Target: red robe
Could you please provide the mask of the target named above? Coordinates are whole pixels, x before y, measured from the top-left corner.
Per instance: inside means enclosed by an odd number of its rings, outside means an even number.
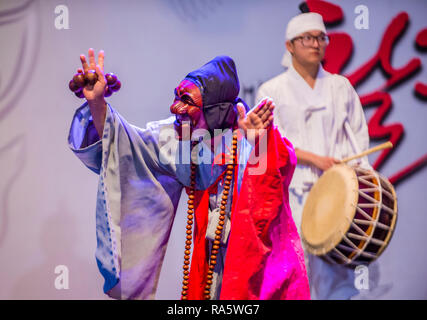
[[[237,180],[234,184],[231,220],[231,228],[226,255],[220,299],[230,300],[285,299],[310,299],[310,294],[301,241],[294,223],[289,205],[288,187],[296,164],[296,158],[294,150],[290,142],[282,137],[276,129],[269,129],[263,138],[267,138],[267,152],[259,156],[259,161],[267,164],[265,174],[255,175],[248,174],[248,169],[258,166],[248,162],[243,177],[240,192],[237,191]],[[209,260],[208,245],[206,238],[206,232],[208,220],[209,198],[210,193],[216,192],[216,184],[207,190],[196,192],[196,201],[197,205],[195,215],[194,246],[191,264],[188,294],[188,298],[194,300],[203,299]],[[234,177],[237,177],[237,165]]]

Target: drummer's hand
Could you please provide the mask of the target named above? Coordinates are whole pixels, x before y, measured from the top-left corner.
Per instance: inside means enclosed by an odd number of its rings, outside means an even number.
[[[89,103],[94,102],[99,102],[104,100],[104,95],[106,86],[106,82],[103,71],[104,67],[104,51],[101,50],[98,54],[98,64],[96,64],[95,55],[94,51],[91,47],[88,51],[89,64],[87,61],[85,55],[80,55],[80,58],[82,65],[84,73],[85,73],[89,70],[95,70],[98,76],[97,82],[93,85],[86,85],[83,90],[83,93],[86,99]]]
[[[313,163],[316,167],[323,171],[325,171],[332,167],[333,165],[338,164],[341,162],[337,159],[331,157],[321,156],[316,156]]]

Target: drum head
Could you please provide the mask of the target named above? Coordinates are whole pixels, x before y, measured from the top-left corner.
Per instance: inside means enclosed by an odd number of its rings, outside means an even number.
[[[350,167],[344,164],[340,164],[334,166],[323,173],[323,174],[315,184],[308,195],[304,208],[302,218],[302,237],[307,249],[311,254],[318,255],[323,255],[336,247],[348,230],[354,217],[358,200],[358,179],[354,170]]]

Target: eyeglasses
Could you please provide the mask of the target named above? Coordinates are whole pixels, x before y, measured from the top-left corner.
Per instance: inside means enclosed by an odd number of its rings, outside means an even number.
[[[322,46],[327,45],[329,42],[329,37],[326,35],[313,36],[311,35],[303,35],[305,36],[300,36],[293,39],[292,40],[292,41],[297,40],[301,40],[302,45],[306,47],[312,46],[314,44],[314,40],[316,39],[319,45]]]

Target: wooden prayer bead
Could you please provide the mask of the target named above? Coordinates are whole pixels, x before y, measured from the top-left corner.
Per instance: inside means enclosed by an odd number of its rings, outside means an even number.
[[[104,94],[104,97],[108,97],[112,95],[113,91],[107,86]]]
[[[69,89],[73,92],[75,92],[79,90],[80,88],[74,81],[73,79],[69,81]]]
[[[89,70],[84,74],[85,82],[88,84],[93,86],[97,81],[98,80],[98,76],[95,70]]]
[[[117,76],[113,73],[107,73],[105,76],[106,80],[108,85],[111,86],[115,84],[117,80]]]
[[[87,85],[94,86],[98,80],[98,75],[95,70],[88,70],[84,73],[78,73],[74,75],[72,79],[69,83],[69,89],[74,92],[76,96],[80,98],[84,98],[84,95],[81,93],[77,93],[79,89],[83,88]],[[105,77],[110,79],[110,81],[107,81],[107,85],[104,92],[104,97],[108,97],[112,95],[113,92],[120,90],[121,86],[121,82],[118,80],[116,75],[110,76],[107,73]]]
[[[85,79],[83,74],[82,73],[78,73],[73,76],[73,80],[77,87],[81,88],[85,86]]]
[[[73,93],[79,98],[83,98],[85,97],[82,90],[80,89],[77,91]]]
[[[120,90],[121,86],[121,82],[118,80],[117,79],[116,83],[111,86],[110,87],[113,92],[116,92]]]

